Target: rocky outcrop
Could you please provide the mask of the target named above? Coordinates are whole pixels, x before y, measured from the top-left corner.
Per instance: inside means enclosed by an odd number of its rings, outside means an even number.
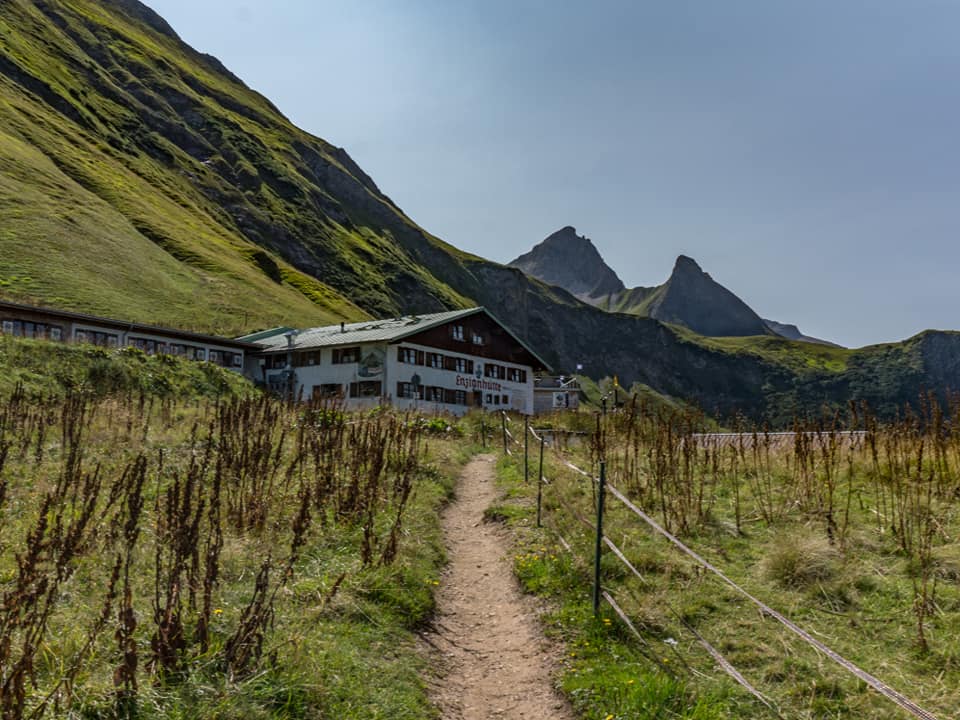
[[[708,336],[741,336],[764,335],[771,333],[762,319],[738,297],[714,280],[691,258],[682,255],[677,258],[672,274],[667,282],[645,301],[646,314],[661,321],[684,326],[700,334]]]
[[[803,334],[799,329],[797,325],[781,323],[770,319],[764,319],[763,321],[770,330],[780,336],[788,339],[798,341],[824,345],[832,347],[843,347],[835,343]]]
[[[529,252],[511,261],[509,265],[518,269],[549,284],[561,287],[580,299],[595,304],[613,295],[617,295],[625,290],[625,286],[617,275],[605,262],[593,243],[585,236],[578,236],[574,227],[566,226],[549,236]]]

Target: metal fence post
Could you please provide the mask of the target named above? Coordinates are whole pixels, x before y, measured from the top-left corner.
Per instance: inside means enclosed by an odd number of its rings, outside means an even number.
[[[486,432],[484,416],[481,414],[480,426],[481,444],[483,449],[486,449]]]
[[[596,615],[599,611],[601,592],[601,584],[600,580],[603,531],[603,524],[606,476],[605,467],[605,461],[601,461],[600,466],[599,485],[597,499],[597,509],[594,565],[593,606]]]
[[[541,522],[542,510],[542,497],[543,475],[543,467],[544,447],[545,439],[541,435],[540,440],[539,463],[537,479],[537,507],[536,524],[538,528],[542,526]]]
[[[501,412],[502,437],[504,454],[506,455],[509,454],[508,447],[508,439],[506,425],[506,412]]]

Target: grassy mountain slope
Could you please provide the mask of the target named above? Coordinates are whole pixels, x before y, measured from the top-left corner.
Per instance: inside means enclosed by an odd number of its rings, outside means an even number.
[[[796,398],[805,408],[824,399],[842,404],[851,392],[880,396],[885,376],[903,398],[924,387],[960,387],[960,368],[937,369],[933,356],[919,351],[919,369],[900,365],[896,353],[867,356],[877,372],[851,376],[825,367],[809,373],[805,353],[822,352],[766,340],[750,349],[714,343],[655,319],[601,310],[519,271],[458,251],[411,221],[342,150],[293,126],[267,99],[249,89],[214,59],[188,48],[160,18],[135,0],[8,0],[0,4],[0,296],[187,328],[237,334],[279,324],[302,326],[345,319],[430,311],[481,304],[503,319],[560,371],[582,364],[593,378],[617,374],[625,387],[637,381],[665,395],[695,401],[709,411],[769,414],[771,400]],[[947,336],[926,342],[945,345],[938,358],[960,349],[959,338]]]
[[[306,323],[398,310],[397,294],[424,296],[436,305],[463,304],[464,298],[432,277],[387,236],[354,222],[317,181],[317,174],[339,175],[359,189],[370,182],[343,152],[296,129],[267,102],[206,58],[190,50],[162,25],[155,29],[106,2],[13,0],[0,7],[0,201],[4,263],[0,266],[5,295],[116,314],[121,306],[128,317],[229,332],[273,323],[291,315]]]

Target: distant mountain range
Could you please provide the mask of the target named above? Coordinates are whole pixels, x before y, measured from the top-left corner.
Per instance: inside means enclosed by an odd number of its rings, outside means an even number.
[[[802,334],[796,326],[763,319],[732,292],[715,281],[691,258],[680,255],[669,278],[662,286],[626,288],[617,274],[604,260],[589,238],[578,235],[574,227],[567,226],[550,235],[530,251],[512,261],[508,264],[552,285],[562,287],[582,301],[609,311],[651,317],[664,322],[682,326],[707,337],[738,337],[776,334],[788,339],[837,346],[832,343]]]
[[[484,305],[562,373],[581,365],[593,379],[616,374],[624,386],[645,386],[664,396],[686,400],[722,417],[738,413],[784,425],[797,413],[815,413],[863,399],[888,416],[926,390],[960,389],[960,333],[929,331],[905,341],[853,351],[776,336],[756,314],[687,259],[681,259],[669,281],[658,288],[626,289],[588,241],[565,228],[569,243],[555,243],[567,262],[511,268],[461,251],[415,224],[342,149],[295,126],[266,98],[250,89],[217,60],[186,45],[163,19],[137,0],[3,0],[0,4],[0,297],[133,320],[236,335],[275,325],[301,326]]]

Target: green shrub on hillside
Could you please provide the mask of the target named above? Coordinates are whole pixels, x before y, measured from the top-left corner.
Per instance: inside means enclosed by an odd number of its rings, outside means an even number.
[[[255,392],[253,386],[239,374],[214,365],[166,355],[150,356],[135,348],[109,349],[86,345],[69,345],[53,342],[2,337],[0,341],[0,394],[7,394],[20,385],[27,396],[44,397],[61,397],[70,391],[83,390],[99,396],[131,392],[142,392],[151,396],[184,398],[230,396],[245,396]]]

